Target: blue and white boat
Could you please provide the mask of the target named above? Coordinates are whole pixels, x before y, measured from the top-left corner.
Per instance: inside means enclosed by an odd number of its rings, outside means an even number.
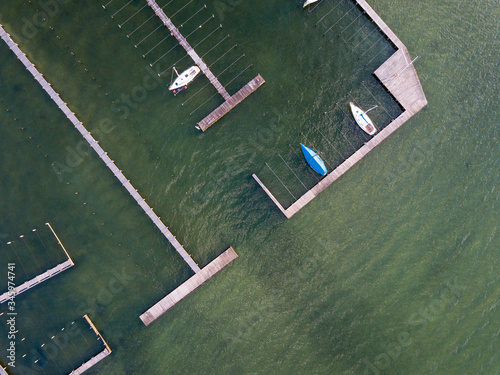
[[[311,167],[312,169],[324,177],[327,173],[327,169],[323,161],[319,155],[320,155],[320,151],[314,149],[301,144],[301,148],[307,162]]]
[[[360,127],[362,129],[368,134],[370,135],[374,135],[377,131],[372,121],[368,116],[366,112],[362,110],[351,102],[349,103],[350,105],[351,111],[356,122]]]

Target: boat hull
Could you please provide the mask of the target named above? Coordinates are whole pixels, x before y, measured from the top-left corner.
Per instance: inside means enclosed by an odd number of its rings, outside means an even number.
[[[372,121],[365,112],[351,102],[349,103],[350,105],[351,111],[356,122],[360,128],[368,134],[370,135],[374,135],[377,131]]]
[[[305,8],[310,5],[320,0],[308,0],[304,3],[303,8]]]
[[[183,87],[186,86],[193,81],[200,72],[200,68],[196,66],[192,66],[178,75],[174,82],[170,85],[169,90],[171,90],[172,91]]]
[[[324,177],[327,173],[327,169],[323,161],[319,155],[319,151],[316,150],[301,144],[301,148],[303,152],[305,158],[308,164],[310,165],[312,169]]]

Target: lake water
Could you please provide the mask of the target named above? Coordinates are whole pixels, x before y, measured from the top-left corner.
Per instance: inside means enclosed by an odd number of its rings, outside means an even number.
[[[192,63],[142,0],[98,2],[13,0],[0,2],[0,22],[202,267],[232,245],[240,258],[148,328],[143,325],[138,316],[193,273],[3,42],[0,46],[0,165],[1,171],[0,286],[7,287],[7,263],[15,262],[17,279],[22,282],[65,259],[44,223],[50,222],[77,265],[16,298],[16,374],[66,374],[103,349],[81,317],[87,312],[114,351],[88,374],[499,374],[500,288],[498,218],[499,135],[498,90],[500,3],[496,0],[368,1],[408,48],[430,104],[290,220],[286,220],[250,176],[256,172],[286,207],[318,181],[303,162],[299,146],[301,142],[323,151],[330,171],[369,139],[351,122],[347,102],[380,106],[369,113],[380,130],[402,111],[371,73],[395,51],[353,2],[325,0],[308,14],[293,1],[219,0],[206,5],[201,1],[164,0],[158,2],[232,94],[260,72],[267,83],[203,135],[193,126],[223,101],[205,77],[198,78],[187,91],[173,97],[167,89],[173,64],[183,70]],[[6,314],[2,315],[0,346],[8,348]],[[7,364],[7,351],[2,349],[0,360]]]

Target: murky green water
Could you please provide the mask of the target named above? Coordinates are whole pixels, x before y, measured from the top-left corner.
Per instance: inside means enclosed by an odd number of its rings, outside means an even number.
[[[429,105],[288,222],[250,177],[256,172],[285,206],[318,181],[303,164],[298,145],[302,142],[322,150],[332,169],[367,140],[348,117],[347,103],[352,100],[367,106],[380,105],[369,114],[381,129],[402,111],[371,74],[395,50],[350,1],[325,1],[308,15],[292,1],[218,1],[206,5],[199,1],[159,1],[231,94],[260,72],[267,83],[206,133],[201,135],[193,126],[222,101],[203,76],[175,98],[166,89],[172,64],[185,69],[190,63],[182,49],[169,37],[144,2],[119,0],[82,3],[72,0],[62,3],[15,0],[0,3],[0,22],[185,246],[202,267],[232,244],[240,258],[150,327],[144,327],[138,316],[192,274],[186,265],[56,107],[3,43],[0,47],[1,198],[0,247],[0,285],[7,285],[7,262],[14,261],[30,273],[50,265],[44,254],[58,254],[59,249],[29,246],[45,264],[17,260],[8,241],[27,254],[21,235],[50,221],[77,265],[17,298],[17,374],[65,374],[101,349],[86,332],[65,344],[63,328],[89,314],[114,351],[88,374],[498,374],[499,245],[498,230],[498,29],[499,1],[443,1],[373,0],[369,2],[406,45],[415,62]],[[2,323],[0,344],[7,348],[7,325]],[[290,193],[277,181],[266,162],[286,185]],[[282,157],[301,180],[291,174]],[[166,72],[158,81],[154,72]],[[6,350],[0,357],[6,363]]]

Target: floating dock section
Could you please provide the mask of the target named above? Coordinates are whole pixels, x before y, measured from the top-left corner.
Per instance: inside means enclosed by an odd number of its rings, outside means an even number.
[[[79,367],[71,372],[69,375],[79,375],[83,373],[105,358],[113,352],[93,323],[87,314],[85,314],[84,317],[87,321],[92,329],[100,339],[104,343],[105,349],[101,352],[88,361],[83,364]]]
[[[240,103],[247,97],[261,86],[265,81],[260,74],[238,91],[235,95],[231,96],[217,78],[211,71],[202,59],[191,46],[172,22],[166,15],[160,6],[153,0],[147,0],[148,4],[179,43],[186,51],[210,82],[224,99],[226,101],[221,105],[198,124],[201,130],[204,131],[214,124],[232,109]]]
[[[112,171],[115,176],[158,228],[195,273],[201,270],[200,268],[170,231],[167,227],[130,182],[98,143],[87,129],[83,125],[74,114],[46,80],[43,76],[27,58],[17,45],[5,31],[0,24],[0,36],[38,82],[51,98],[63,112],[107,166]]]
[[[260,74],[252,80],[212,112],[201,121],[197,123],[202,131],[205,131],[219,120],[237,105],[243,101],[247,97],[251,94],[259,87],[266,82]]]
[[[65,253],[68,258],[65,262],[61,263],[54,267],[41,274],[30,280],[14,288],[12,291],[3,293],[0,297],[0,304],[1,304],[18,295],[49,279],[66,270],[74,266],[74,262],[67,251],[52,227],[50,223],[46,223],[56,238],[59,244]]]
[[[190,278],[140,316],[140,318],[145,325],[148,326],[157,319],[164,314],[171,308],[188,295],[238,257],[238,256],[232,247],[231,247],[216,258],[199,272]]]
[[[386,88],[403,107],[404,112],[394,120],[329,174],[285,210],[257,176],[253,173],[253,177],[284,215],[289,219],[358,162],[367,154],[388,137],[413,116],[428,104],[407,48],[395,34],[370,6],[365,0],[356,0],[356,2],[386,36],[396,47],[397,51],[376,70],[374,74]]]

